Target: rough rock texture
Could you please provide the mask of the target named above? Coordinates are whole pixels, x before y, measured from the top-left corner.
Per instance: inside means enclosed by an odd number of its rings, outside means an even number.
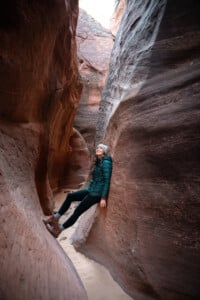
[[[72,126],[80,92],[80,88],[77,77],[75,37],[76,20],[78,12],[77,1],[25,1],[15,0],[2,4],[0,12],[0,135],[0,209],[1,213],[0,254],[0,299],[8,300],[63,299],[87,299],[85,291],[71,263],[55,241],[46,230],[42,221],[41,203],[44,211],[48,211],[51,192],[48,181],[48,173],[51,182],[56,181],[63,170],[60,166],[64,164],[63,158],[67,158],[67,150],[70,149],[69,140],[74,136],[73,143],[78,139],[72,132]],[[49,170],[46,166],[51,162]],[[80,146],[77,141],[76,145]]]
[[[110,195],[107,210],[97,218],[86,243],[81,250],[108,266],[114,276],[134,299],[144,300],[151,299],[199,299],[200,293],[200,233],[199,229],[200,161],[200,107],[199,103],[200,93],[200,25],[199,19],[200,5],[199,1],[149,1],[137,0],[128,2],[111,56],[110,70],[107,83],[103,93],[103,99],[98,123],[97,140],[103,139],[110,145],[114,161],[114,167]]]
[[[96,125],[100,100],[103,87],[104,87],[109,65],[110,54],[113,46],[113,37],[111,33],[103,27],[89,15],[84,10],[80,9],[77,30],[77,43],[79,63],[79,71],[83,85],[83,89],[80,102],[76,116],[74,125],[82,135],[87,143],[91,154],[93,150],[95,135]]]

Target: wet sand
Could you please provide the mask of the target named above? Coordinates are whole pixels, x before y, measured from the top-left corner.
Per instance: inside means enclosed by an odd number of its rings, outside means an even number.
[[[84,285],[88,295],[88,300],[131,300],[132,298],[125,293],[118,284],[114,281],[112,277],[106,268],[98,263],[88,258],[82,254],[76,251],[71,242],[70,236],[71,237],[78,223],[62,232],[58,239],[58,241],[73,263]],[[65,198],[67,193],[61,192],[55,196],[56,209],[58,209]],[[77,204],[75,204],[69,210],[66,215],[61,218],[61,222],[67,218],[72,212],[74,208]]]

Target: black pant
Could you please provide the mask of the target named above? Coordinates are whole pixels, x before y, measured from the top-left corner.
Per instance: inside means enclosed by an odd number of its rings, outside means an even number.
[[[90,195],[88,191],[84,189],[75,192],[69,193],[61,207],[58,212],[61,215],[63,215],[68,209],[73,201],[81,201],[81,202],[76,208],[73,213],[69,218],[63,225],[64,228],[67,228],[73,225],[79,217],[82,214],[92,206],[95,204],[100,202],[101,197],[99,196],[94,196]]]

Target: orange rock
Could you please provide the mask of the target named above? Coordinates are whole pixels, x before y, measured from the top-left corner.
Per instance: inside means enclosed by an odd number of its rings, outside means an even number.
[[[0,202],[1,220],[0,247],[1,251],[0,260],[1,269],[0,276],[0,299],[10,300],[61,299],[88,299],[85,290],[71,262],[65,255],[60,247],[46,230],[42,221],[42,215],[41,205],[45,212],[49,212],[52,206],[50,202],[52,196],[49,184],[56,176],[56,185],[63,174],[63,170],[66,159],[69,155],[67,151],[71,134],[73,122],[81,90],[81,86],[78,80],[78,71],[76,63],[76,51],[75,34],[77,14],[78,10],[76,1],[35,1],[29,2],[17,0],[11,3],[7,2],[0,9],[0,64],[1,68],[0,81],[0,147],[1,151],[0,168]],[[57,165],[56,174],[53,173]]]

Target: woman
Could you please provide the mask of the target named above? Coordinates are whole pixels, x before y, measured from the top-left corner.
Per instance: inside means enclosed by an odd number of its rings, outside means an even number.
[[[92,174],[92,178],[87,189],[83,189],[75,192],[69,193],[61,207],[58,212],[51,216],[48,220],[44,221],[45,224],[49,232],[56,238],[57,238],[62,231],[67,228],[73,225],[79,217],[82,214],[92,206],[97,203],[100,203],[100,207],[106,207],[109,190],[112,171],[112,158],[108,155],[109,149],[108,145],[103,144],[99,144],[96,149],[96,159],[94,168]],[[72,215],[62,224],[58,223],[59,219],[68,209],[73,201],[81,201],[74,211]]]

